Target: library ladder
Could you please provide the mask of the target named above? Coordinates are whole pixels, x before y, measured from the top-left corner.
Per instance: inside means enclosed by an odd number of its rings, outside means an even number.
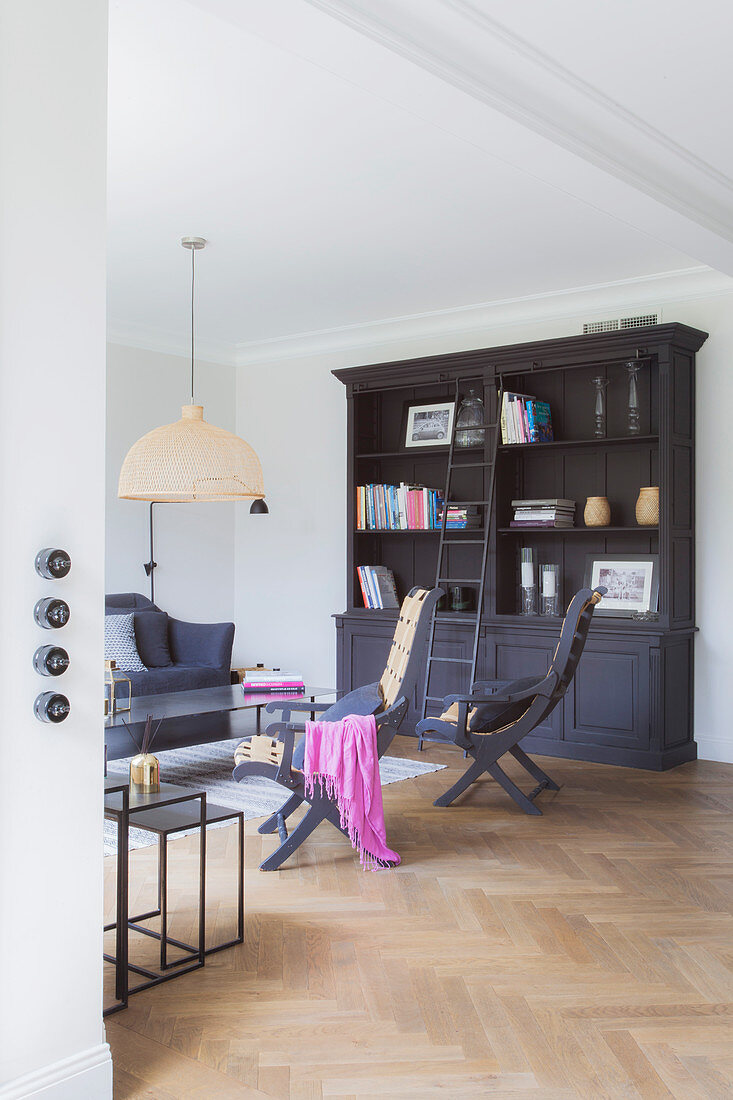
[[[468,671],[468,688],[475,680],[488,558],[490,531],[496,475],[496,465],[500,426],[499,417],[503,397],[501,386],[492,381],[484,385],[484,396],[489,398],[489,410],[485,405],[483,460],[478,462],[456,462],[456,436],[462,429],[458,427],[459,396],[463,384],[476,381],[475,377],[456,379],[455,416],[448,455],[442,520],[439,539],[435,584],[448,592],[451,585],[475,585],[474,609],[461,615],[461,622],[473,628],[472,652],[470,657],[449,657],[436,655],[437,613],[433,613],[429,636],[421,717],[426,718],[431,705],[442,704],[442,696],[430,695],[431,674],[440,666],[453,666],[456,671]],[[481,527],[476,528],[476,538],[462,538],[447,527],[448,505],[455,507],[480,506],[483,513]],[[471,577],[452,575],[450,547],[472,545],[481,547],[481,563],[479,576]],[[482,499],[452,500],[454,472],[469,469],[482,469]],[[430,740],[420,736],[417,749],[422,750],[423,740]],[[465,453],[459,445],[459,454]],[[453,690],[461,690],[459,685]]]

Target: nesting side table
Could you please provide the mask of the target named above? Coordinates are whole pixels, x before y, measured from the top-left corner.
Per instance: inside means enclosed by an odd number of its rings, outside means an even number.
[[[130,995],[202,967],[205,962],[205,881],[206,837],[206,794],[171,784],[161,783],[157,792],[144,792],[130,785],[128,778],[108,776],[104,780],[104,816],[117,822],[118,857],[117,862],[117,901],[115,922],[105,926],[105,931],[114,930],[116,934],[115,955],[104,953],[105,961],[115,964],[115,1003],[102,1011],[105,1016],[125,1008]],[[190,810],[190,815],[200,832],[198,948],[193,949],[194,961],[188,956],[169,965],[166,973],[158,974],[146,968],[130,963],[128,945],[130,923],[128,914],[129,876],[128,846],[130,819],[134,813],[136,822],[144,829],[143,815],[152,811],[198,801],[198,814]],[[130,989],[129,971],[146,979]]]

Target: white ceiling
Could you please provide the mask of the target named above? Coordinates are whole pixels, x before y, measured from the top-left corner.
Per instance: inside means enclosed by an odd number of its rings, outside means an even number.
[[[689,269],[704,264],[733,275],[733,154],[726,117],[733,78],[725,52],[733,20],[723,4],[620,0],[591,10],[583,0],[464,1],[458,0],[113,0],[110,17],[109,300],[110,332],[121,340],[180,350],[188,334],[190,258],[178,245],[182,234],[204,235],[211,244],[197,256],[197,327],[203,351],[236,361],[238,347],[309,333]]]

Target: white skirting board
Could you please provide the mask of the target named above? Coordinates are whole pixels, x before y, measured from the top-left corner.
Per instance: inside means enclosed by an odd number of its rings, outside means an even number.
[[[111,1053],[108,1043],[102,1043],[97,1046],[21,1077],[0,1086],[0,1100],[30,1100],[37,1097],[43,1100],[112,1100],[113,1090],[113,1078]]]
[[[698,759],[714,762],[733,764],[733,739],[729,738],[726,739],[702,736],[695,736],[698,748]]]

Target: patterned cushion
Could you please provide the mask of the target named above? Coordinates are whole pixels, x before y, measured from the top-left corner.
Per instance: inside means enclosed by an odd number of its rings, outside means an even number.
[[[126,614],[105,616],[105,660],[115,660],[117,669],[128,672],[130,671],[143,672],[148,670],[141,660],[137,648],[134,629],[134,613]]]

